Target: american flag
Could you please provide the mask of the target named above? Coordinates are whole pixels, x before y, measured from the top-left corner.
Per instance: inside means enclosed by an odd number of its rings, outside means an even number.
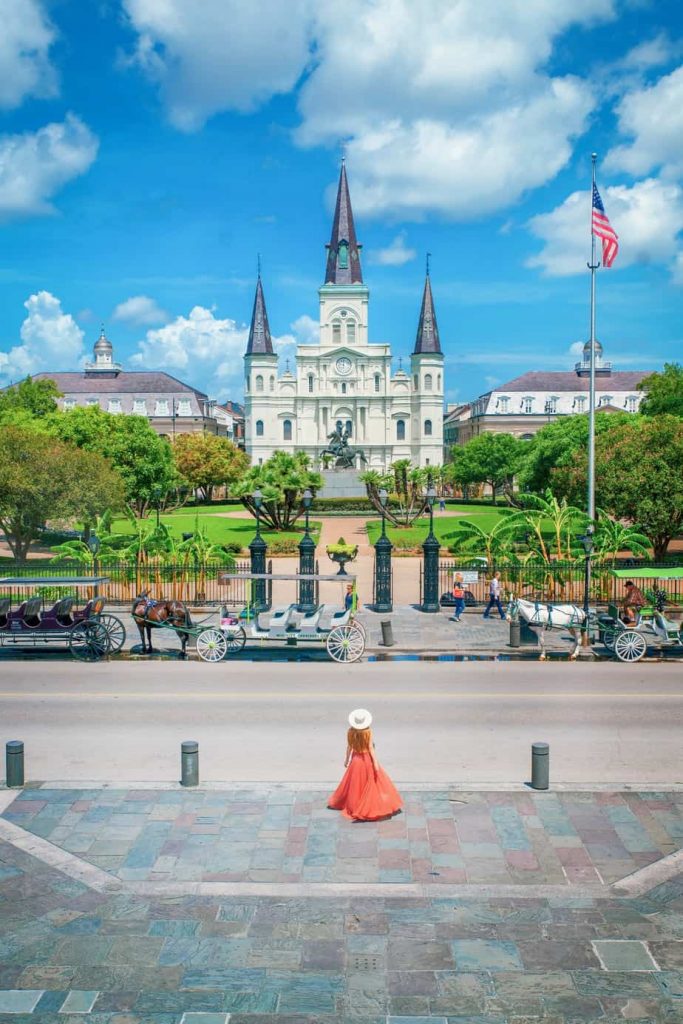
[[[592,200],[592,233],[602,240],[602,259],[604,267],[610,268],[618,252],[618,237],[607,218],[601,198],[596,185],[593,183]]]

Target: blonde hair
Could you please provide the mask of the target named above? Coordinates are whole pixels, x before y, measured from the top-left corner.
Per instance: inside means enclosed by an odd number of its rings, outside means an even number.
[[[349,747],[353,752],[358,753],[368,752],[372,744],[372,733],[370,728],[362,729],[356,729],[352,727],[348,729],[347,738],[347,743]]]

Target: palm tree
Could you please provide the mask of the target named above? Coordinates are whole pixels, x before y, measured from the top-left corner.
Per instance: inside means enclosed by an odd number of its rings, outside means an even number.
[[[602,564],[608,564],[613,568],[619,553],[627,550],[637,557],[649,556],[651,544],[650,540],[633,526],[626,525],[618,520],[611,519],[604,510],[598,510],[598,524],[595,533],[593,559]]]
[[[565,498],[558,500],[549,488],[543,497],[531,494],[523,496],[525,506],[520,512],[535,538],[538,554],[543,561],[549,563],[553,558],[552,544],[548,544],[544,535],[543,528],[549,520],[555,547],[554,558],[560,561],[572,561],[574,557],[573,544],[576,529],[585,527],[587,516],[581,509],[568,504]]]

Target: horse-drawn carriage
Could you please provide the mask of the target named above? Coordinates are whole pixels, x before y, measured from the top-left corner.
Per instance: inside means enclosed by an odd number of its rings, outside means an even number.
[[[639,608],[634,622],[623,622],[618,606],[610,604],[606,613],[597,617],[599,637],[604,646],[623,662],[638,662],[647,652],[649,646],[659,650],[683,648],[683,623],[671,619],[666,613],[666,606],[672,602],[668,586],[675,588],[678,581],[683,581],[683,567],[656,570],[658,587],[653,605]],[[628,569],[614,569],[611,574],[618,579],[637,579],[645,575],[652,578],[652,570]]]
[[[356,619],[356,606],[355,575],[345,574],[341,581],[338,575],[304,574],[247,574],[231,573],[221,575],[222,582],[246,581],[249,598],[241,609],[231,610],[225,605],[221,614],[220,634],[223,642],[213,637],[215,657],[206,660],[220,660],[227,655],[241,653],[249,640],[265,644],[276,642],[291,646],[323,644],[332,660],[341,663],[357,662],[364,654],[366,637],[364,626]],[[262,611],[252,604],[251,596],[258,581],[268,582],[294,581],[316,587],[322,582],[332,582],[352,587],[350,606],[324,603],[302,605],[296,602]],[[198,643],[197,648],[200,657],[204,657]]]
[[[57,576],[36,576],[32,577],[8,577],[0,579],[0,646],[34,650],[64,647],[77,659],[85,661],[96,661],[118,651],[123,645],[126,633],[123,624],[117,617],[104,612],[105,598],[96,594],[100,585],[109,582],[109,578],[102,576],[75,577]]]

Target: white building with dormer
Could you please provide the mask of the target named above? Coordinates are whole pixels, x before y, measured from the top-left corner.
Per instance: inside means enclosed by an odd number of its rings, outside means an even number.
[[[327,254],[325,282],[319,289],[320,326],[318,343],[297,345],[295,372],[278,373],[278,358],[273,350],[262,283],[259,275],[245,359],[245,447],[254,464],[261,464],[277,450],[307,452],[316,468],[335,428],[347,433],[350,445],[363,451],[369,468],[385,471],[398,459],[409,459],[418,466],[439,465],[442,459],[443,397],[444,393],[443,360],[429,274],[426,278],[415,345],[410,362],[410,374],[401,368],[392,373],[391,345],[369,341],[369,290],[363,281],[359,246],[356,236],[345,167],[342,163],[331,237]]]

